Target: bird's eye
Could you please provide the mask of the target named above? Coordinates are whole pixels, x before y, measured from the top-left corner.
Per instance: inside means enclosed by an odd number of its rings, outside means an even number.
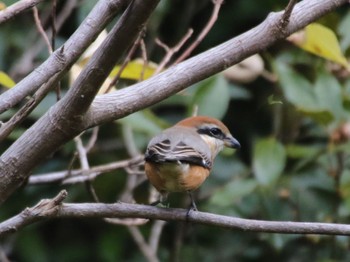
[[[210,134],[215,137],[220,137],[222,135],[222,131],[218,128],[211,128],[210,130]]]

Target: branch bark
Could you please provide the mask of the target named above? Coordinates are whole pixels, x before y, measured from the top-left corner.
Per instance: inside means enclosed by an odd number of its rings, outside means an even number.
[[[5,22],[13,18],[19,14],[25,11],[30,9],[30,8],[35,6],[44,1],[45,0],[22,0],[8,7],[4,10],[0,11],[0,24]]]
[[[26,97],[36,91],[41,86],[50,80],[51,77],[55,75],[59,80],[77,60],[84,51],[95,39],[98,35],[115,16],[116,14],[129,0],[100,0],[94,8],[75,32],[64,45],[64,55],[61,54],[62,47],[57,50],[40,66],[25,78],[0,96],[0,114],[14,106]]]
[[[159,0],[134,0],[129,6],[112,30],[106,39],[92,57],[64,98],[57,103],[42,117],[16,141],[12,145],[0,158],[0,203],[4,202],[11,193],[27,178],[30,171],[37,165],[39,160],[45,158],[49,152],[53,152],[63,144],[83,131],[83,115],[89,107],[104,80],[125,51],[132,43],[154,9]]]
[[[97,97],[87,112],[86,112],[95,94],[101,79],[108,74],[108,69],[112,63],[105,54],[101,50],[103,58],[91,62],[74,85],[69,91],[67,95],[20,137],[0,158],[0,205],[28,176],[30,171],[40,162],[62,145],[87,128],[101,124],[108,121],[120,118],[158,102],[209,76],[219,72],[253,54],[261,51],[283,38],[348,2],[347,0],[311,0],[299,2],[294,8],[288,24],[280,31],[280,22],[283,12],[270,14],[266,20],[255,28],[212,49],[175,66],[143,82],[116,92]],[[46,69],[45,66],[50,67],[49,74],[53,74],[57,71],[51,72],[54,64],[54,69],[61,70],[68,66],[64,63],[60,64],[56,59],[51,58],[42,65],[35,75],[41,76],[40,70]],[[30,77],[25,79],[19,84],[22,88],[17,88],[21,95],[27,95],[26,91],[33,89],[34,78]],[[141,3],[144,8],[139,14],[142,18],[146,17],[144,10],[151,13],[151,9],[146,5],[155,1],[148,0]],[[2,100],[0,95],[0,109],[6,107],[14,101]],[[108,6],[109,1],[99,1],[98,5],[104,4]],[[109,61],[105,68],[102,59]],[[102,73],[100,66],[107,71]],[[39,82],[43,80],[43,77],[39,77]],[[136,21],[138,16],[132,16]],[[114,4],[121,3],[115,0]],[[47,81],[46,71],[44,77]],[[112,12],[106,12],[109,16]],[[73,45],[75,52],[77,47]],[[139,21],[141,27],[143,22]]]
[[[29,185],[33,185],[55,183],[70,184],[77,183],[81,183],[86,181],[90,181],[94,179],[101,174],[113,171],[119,169],[124,168],[128,168],[136,166],[143,164],[144,158],[143,156],[135,156],[135,157],[127,160],[123,160],[107,164],[92,167],[87,170],[80,169],[59,171],[46,174],[33,175],[29,178],[28,183]]]
[[[63,190],[59,195],[52,200],[43,200],[37,205],[32,208],[28,208],[19,214],[1,223],[0,224],[0,237],[9,233],[15,232],[26,226],[36,222],[56,218],[66,218],[70,217],[81,218],[136,218],[155,219],[169,221],[184,221],[211,226],[221,227],[248,232],[280,233],[285,234],[310,234],[333,235],[350,235],[350,225],[342,224],[303,222],[277,221],[270,221],[246,219],[213,214],[205,212],[193,211],[189,213],[189,217],[187,217],[188,210],[176,208],[160,208],[152,206],[122,203],[109,204],[95,203],[85,203],[75,204],[61,203],[67,194]]]
[[[295,5],[292,13],[289,18],[289,23],[285,25],[281,29],[281,20],[284,16],[284,12],[272,13],[268,16],[266,20],[254,28],[230,40],[211,49],[174,66],[163,72],[147,80],[124,89],[108,94],[97,96],[86,116],[84,121],[87,128],[120,118],[154,104],[180,91],[193,84],[219,72],[233,65],[254,54],[262,51],[274,44],[278,40],[282,39],[296,31],[301,29],[307,25],[340,6],[348,2],[345,0],[338,0],[334,1],[322,0],[310,0],[306,1],[302,1]]]

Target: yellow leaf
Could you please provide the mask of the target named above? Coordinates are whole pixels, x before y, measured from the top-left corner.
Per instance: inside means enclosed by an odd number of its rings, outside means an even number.
[[[129,62],[127,66],[124,69],[120,77],[120,78],[136,80],[140,80],[143,72],[143,79],[146,79],[153,75],[157,66],[154,62],[150,62],[144,67],[144,63],[142,59],[136,59]],[[78,62],[73,65],[69,73],[69,84],[72,85],[87,63],[97,49],[106,38],[108,34],[106,30],[103,30],[97,38],[87,49],[82,55]],[[114,68],[111,73],[102,85],[99,90],[98,94],[104,94],[109,88],[110,84],[119,71],[121,66],[117,64]],[[108,91],[111,92],[115,90],[115,86]]]
[[[343,66],[348,69],[350,69],[350,66],[343,54],[340,48],[338,40],[334,32],[330,29],[320,24],[312,23],[307,26],[303,30],[291,35],[288,40],[304,50],[326,59],[339,64]]]
[[[0,11],[6,9],[6,6],[1,0],[0,5]]]
[[[154,62],[149,62],[145,65],[144,66],[144,61],[141,59],[136,59],[134,60],[129,62],[125,68],[124,69],[120,77],[124,79],[138,80],[142,79],[146,79],[152,76],[156,70],[157,66]],[[120,69],[120,65],[116,65],[109,76],[113,76],[112,77],[116,76]]]
[[[1,85],[7,88],[11,88],[12,87],[16,84],[5,72],[1,71],[0,72],[0,85]]]

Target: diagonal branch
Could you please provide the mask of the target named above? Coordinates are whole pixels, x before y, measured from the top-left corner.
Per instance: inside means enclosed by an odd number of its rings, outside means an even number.
[[[117,62],[118,62],[124,53],[134,41],[158,3],[159,0],[133,0],[123,15],[118,22],[113,28],[105,40],[91,58],[88,63],[66,95],[62,100],[59,113],[62,114],[61,118],[84,114],[90,106],[100,87],[108,76]]]
[[[65,143],[87,128],[120,118],[158,102],[184,89],[190,85],[218,72],[234,64],[255,53],[265,49],[286,36],[304,27],[324,15],[347,3],[349,0],[338,0],[334,1],[322,0],[300,1],[294,8],[284,34],[278,30],[279,22],[283,12],[273,13],[261,24],[249,31],[210,50],[183,62],[143,82],[116,92],[97,97],[87,113],[85,112],[91,102],[102,77],[107,73],[100,70],[111,66],[110,60],[108,66],[100,68],[92,67],[82,75],[75,85],[61,101],[51,108],[49,112],[40,119],[29,129],[9,148],[3,154],[0,159],[0,203],[4,202],[11,193],[29,176],[29,172],[44,159]],[[150,10],[147,4],[150,0],[141,2],[149,12]],[[90,71],[95,71],[97,80],[93,79]],[[84,86],[84,80],[91,79],[92,82]],[[102,60],[98,60],[95,65],[101,65]],[[0,95],[0,109],[3,102]],[[72,101],[73,97],[78,100]],[[105,2],[101,0],[97,3]],[[145,14],[140,14],[143,18]],[[8,105],[5,100],[4,104]]]
[[[295,5],[289,21],[284,30],[280,30],[280,22],[285,12],[271,13],[266,20],[254,28],[230,40],[211,49],[174,66],[157,75],[142,82],[106,95],[97,96],[90,109],[86,117],[86,128],[101,124],[110,121],[121,118],[133,112],[143,109],[160,101],[180,91],[193,84],[219,72],[233,65],[254,54],[262,51],[274,44],[275,42],[300,29],[340,6],[348,2],[345,0],[329,1],[325,0],[309,0],[307,1],[302,1]]]
[[[98,35],[115,16],[116,14],[129,0],[100,0],[76,31],[64,45],[64,54],[60,53],[60,49],[53,53],[45,62],[12,88],[0,95],[0,114],[17,104],[27,96],[34,92],[45,83],[49,81],[52,76],[58,74],[61,78],[71,66],[80,56],[84,51],[94,40]]]
[[[6,200],[9,195],[27,178],[29,173],[38,163],[38,159],[44,159],[49,152],[54,152],[58,147],[77,135],[82,131],[83,120],[82,116],[89,107],[99,88],[115,64],[121,57],[124,52],[132,43],[154,9],[159,0],[134,0],[129,6],[102,44],[92,57],[73,85],[64,97],[57,103],[42,117],[16,141],[12,145],[0,158],[0,203]],[[17,151],[22,156],[13,157],[13,150]],[[27,142],[29,138],[30,143]]]
[[[209,32],[214,25],[218,17],[219,12],[224,1],[222,0],[213,0],[214,7],[210,18],[206,25],[205,26],[195,40],[184,52],[175,62],[175,64],[179,63],[189,57],[193,50],[202,42],[205,37]]]
[[[19,1],[8,7],[4,10],[0,11],[0,24],[9,20],[13,18],[19,14],[31,8],[44,1],[45,0],[21,0],[23,1]]]

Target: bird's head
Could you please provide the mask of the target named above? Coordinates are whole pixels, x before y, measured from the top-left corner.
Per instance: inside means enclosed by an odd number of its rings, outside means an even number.
[[[194,128],[201,137],[208,145],[211,150],[213,158],[222,150],[224,146],[237,149],[240,148],[240,144],[232,135],[226,126],[220,121],[214,118],[209,117],[205,116],[193,116],[195,117],[190,117],[183,120],[177,123],[176,126],[182,126],[192,128]]]

